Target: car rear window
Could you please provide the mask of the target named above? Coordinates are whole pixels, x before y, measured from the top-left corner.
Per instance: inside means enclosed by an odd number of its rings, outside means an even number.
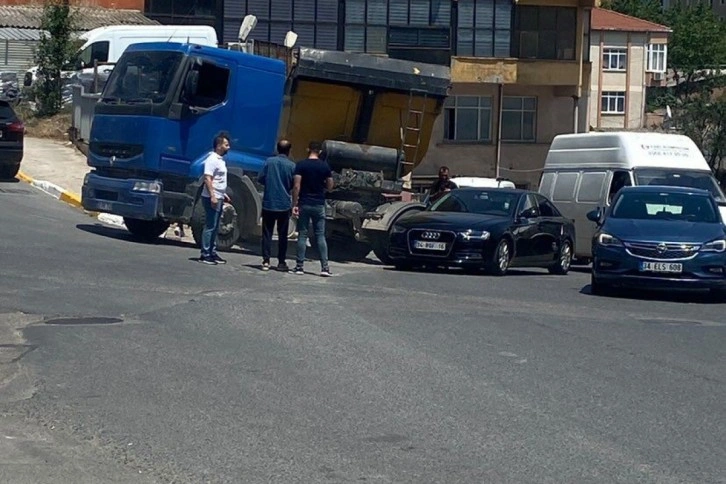
[[[710,198],[701,195],[666,192],[654,192],[644,193],[623,193],[618,199],[613,209],[612,218],[646,220],[680,220],[692,222],[715,223],[719,220],[716,209]]]
[[[13,110],[8,103],[4,101],[0,101],[0,119],[7,119],[12,118],[16,115],[15,114]]]

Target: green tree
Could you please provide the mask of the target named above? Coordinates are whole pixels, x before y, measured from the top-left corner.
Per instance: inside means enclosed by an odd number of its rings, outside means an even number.
[[[663,11],[658,0],[611,0],[606,6],[618,12],[666,25],[672,30],[668,45],[668,67],[674,82],[669,88],[649,91],[649,106],[663,108],[670,105],[673,115],[673,124],[684,134],[692,138],[707,158],[714,171],[722,174],[721,165],[726,156],[726,96],[722,93],[726,82],[726,23],[714,14],[709,4],[705,1],[692,6],[675,5]]]
[[[75,21],[75,12],[71,10],[67,0],[46,0],[41,21],[41,37],[35,57],[38,68],[38,83],[35,93],[39,108],[38,114],[42,116],[50,116],[58,113],[62,106],[62,71],[73,57],[75,44],[72,37]]]

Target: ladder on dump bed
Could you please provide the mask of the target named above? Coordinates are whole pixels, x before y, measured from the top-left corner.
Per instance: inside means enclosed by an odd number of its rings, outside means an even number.
[[[398,169],[397,178],[400,178],[403,174],[403,166],[409,167],[408,172],[412,170],[418,158],[420,148],[422,132],[428,93],[424,91],[412,90],[409,93],[407,110],[404,122],[401,127],[401,150],[402,159]]]

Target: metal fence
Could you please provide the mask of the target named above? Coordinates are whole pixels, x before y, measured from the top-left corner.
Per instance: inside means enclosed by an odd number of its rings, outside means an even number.
[[[86,93],[84,87],[79,85],[72,86],[73,92],[72,101],[73,111],[71,131],[73,140],[82,150],[81,145],[87,145],[90,138],[90,134],[91,126],[94,114],[94,108],[101,96],[100,94],[90,94]]]

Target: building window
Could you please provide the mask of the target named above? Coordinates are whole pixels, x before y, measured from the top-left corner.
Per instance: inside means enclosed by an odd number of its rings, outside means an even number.
[[[649,44],[647,50],[647,72],[656,72],[660,73],[666,71],[667,61],[667,46],[664,44]]]
[[[392,40],[397,48],[406,47],[449,48],[450,44],[451,3],[447,1],[430,0],[345,0],[345,35],[344,50],[354,52],[387,53],[388,41]],[[396,26],[396,30],[389,32],[389,26]],[[420,42],[411,46],[412,42]]]
[[[197,0],[193,2],[176,2],[172,0],[147,0],[146,13],[153,14],[160,14],[183,17],[208,16],[214,16],[216,12],[216,0]]]
[[[601,114],[624,114],[625,110],[624,106],[625,102],[625,92],[617,92],[607,91],[602,93],[601,102]]]
[[[250,35],[250,39],[281,44],[289,30],[294,30],[298,35],[297,46],[334,50],[338,48],[338,0],[246,0],[235,4],[233,9],[230,2],[225,2],[224,41],[235,41],[239,27],[245,15],[251,14],[256,16],[258,20],[257,25]]]
[[[502,116],[501,137],[502,141],[527,142],[536,142],[536,123],[537,101],[537,97],[504,97],[502,107]]]
[[[493,57],[504,58],[510,56],[511,46],[511,25],[513,4],[512,0],[458,0],[456,56]]]
[[[626,71],[627,65],[627,50],[623,48],[603,48],[603,70],[608,71]]]
[[[492,101],[490,97],[464,96],[450,96],[445,100],[444,119],[444,141],[490,142],[491,136]]]
[[[531,59],[574,60],[577,33],[577,9],[566,7],[552,7],[518,6],[515,11],[514,32],[513,42],[511,55],[518,58]]]

